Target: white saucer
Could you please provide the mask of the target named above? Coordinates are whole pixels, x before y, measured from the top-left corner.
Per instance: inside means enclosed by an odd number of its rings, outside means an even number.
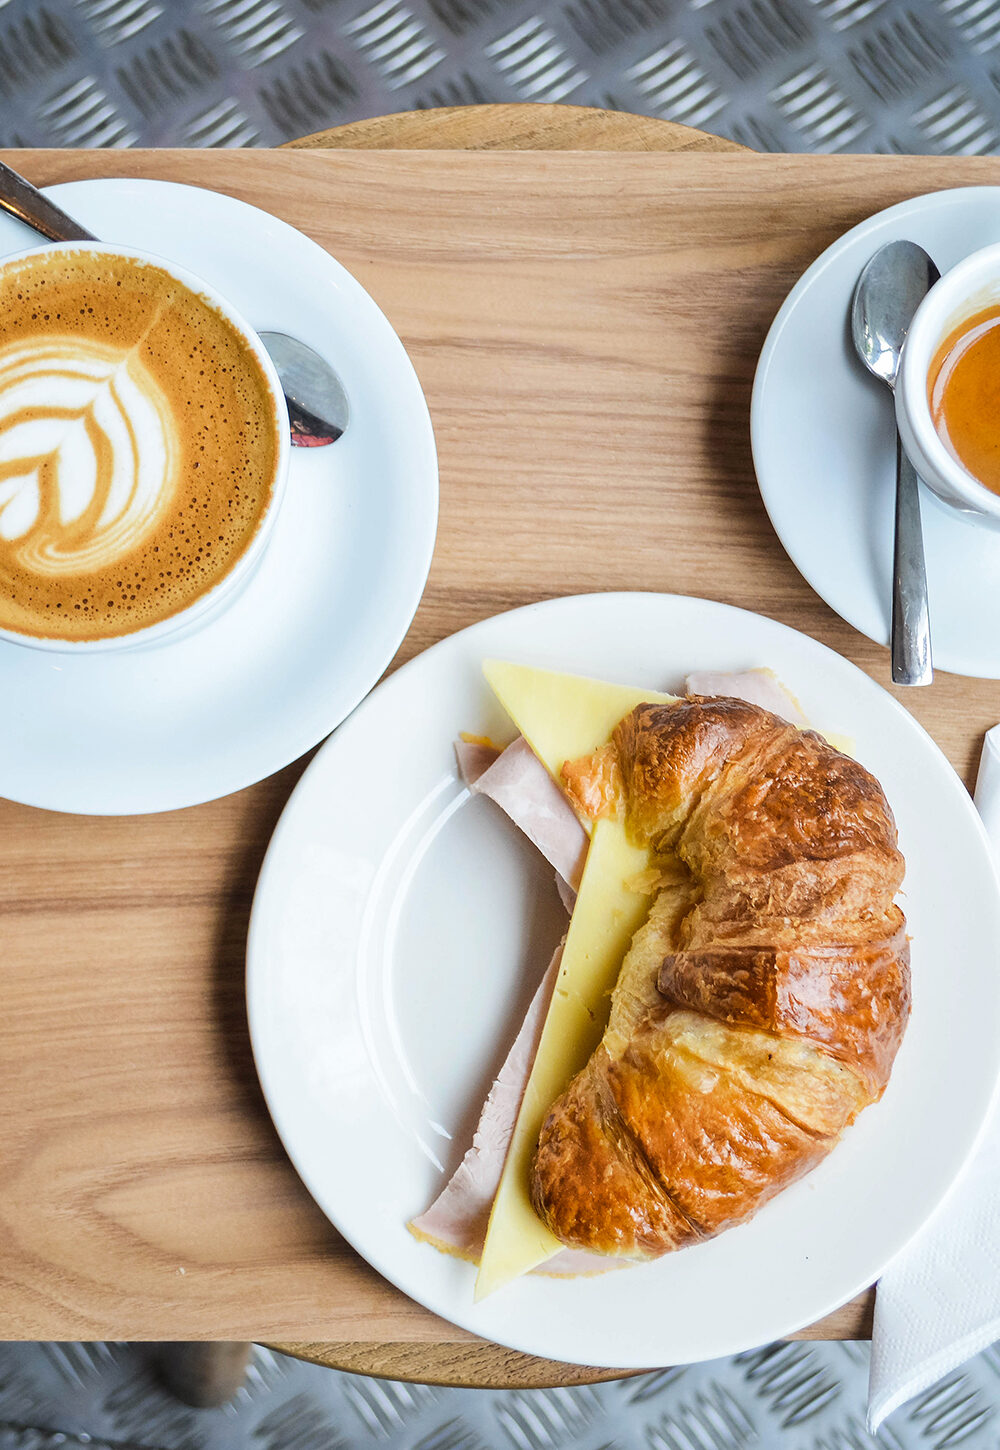
[[[284,331],[301,339],[334,362],[351,401],[351,424],[343,439],[327,449],[293,449],[287,494],[263,563],[237,600],[194,634],[145,649],[75,659],[0,641],[0,796],[54,810],[98,814],[143,813],[187,806],[239,790],[290,763],[329,733],[369,691],[391,659],[411,622],[429,570],[437,522],[437,462],[430,420],[417,377],[396,334],[368,294],[326,251],[289,225],[239,200],[198,187],[142,179],[101,179],[48,187],[51,197],[101,238],[148,249],[182,264],[214,286],[258,329]],[[0,215],[0,257],[38,244],[37,232]]]
[[[973,1149],[989,1111],[1000,1065],[1000,905],[988,839],[970,797],[939,749],[905,709],[853,665],[808,637],[760,616],[701,599],[638,593],[557,598],[483,621],[444,640],[392,674],[317,754],[281,816],[259,878],[248,938],[247,1011],[257,1068],[273,1120],[293,1163],[318,1204],[352,1245],[387,1279],[438,1315],[501,1344],[548,1358],[609,1367],[648,1368],[722,1356],[770,1341],[822,1316],[870,1284],[933,1212]],[[774,667],[816,726],[853,736],[858,757],[884,783],[907,863],[905,905],[912,942],[913,1013],[885,1097],[862,1115],[828,1159],[739,1228],[653,1264],[594,1278],[565,1281],[531,1275],[474,1304],[474,1268],[413,1239],[404,1225],[434,1198],[469,1143],[479,1110],[565,924],[549,866],[489,801],[469,793],[457,776],[452,742],[461,729],[509,739],[512,728],[483,680],[481,665],[487,655],[667,690],[682,688],[688,670]]]
[[[933,193],[890,207],[845,234],[806,271],[785,301],[770,330],[757,368],[751,412],[753,454],[761,495],[781,543],[807,581],[838,614],[877,643],[889,642],[894,496],[894,416],[890,391],[865,373],[851,346],[848,319],[853,288],[864,263],[886,242],[907,237],[925,247],[943,274],[973,251],[1000,240],[1000,188],[976,187]],[[1000,535],[961,520],[922,487],[921,499],[935,667],[960,674],[1000,679]]]

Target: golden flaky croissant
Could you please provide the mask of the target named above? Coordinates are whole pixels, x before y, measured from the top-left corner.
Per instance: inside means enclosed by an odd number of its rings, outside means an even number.
[[[562,1242],[601,1253],[643,1260],[713,1235],[743,1220],[823,1158],[860,1111],[882,1095],[909,1015],[909,957],[904,917],[894,902],[905,869],[891,812],[878,782],[857,762],[761,708],[734,699],[692,697],[670,705],[642,704],[617,726],[609,746],[563,769],[568,792],[590,814],[623,809],[629,834],[651,845],[663,871],[647,924],[636,933],[613,996],[610,1021],[601,1046],[547,1114],[532,1168],[532,1200],[539,1215]]]

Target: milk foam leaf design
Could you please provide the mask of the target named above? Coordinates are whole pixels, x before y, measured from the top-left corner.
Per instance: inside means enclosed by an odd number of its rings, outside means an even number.
[[[163,516],[175,490],[177,463],[169,405],[134,349],[127,352],[84,338],[51,336],[0,351],[0,532],[21,568],[39,575],[80,574],[111,565],[145,540]]]
[[[38,471],[30,473],[8,476],[0,485],[0,537],[9,540],[17,539],[29,531],[36,522],[40,507],[40,492]]]

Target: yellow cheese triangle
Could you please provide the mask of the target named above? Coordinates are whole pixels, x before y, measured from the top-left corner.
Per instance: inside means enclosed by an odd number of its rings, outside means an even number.
[[[553,1102],[585,1064],[604,1034],[613,989],[632,937],[648,913],[649,898],[629,889],[629,883],[650,865],[648,850],[631,845],[620,822],[605,819],[595,826],[553,996],[492,1209],[475,1289],[476,1301],[552,1257],[562,1246],[535,1214],[529,1196],[530,1164],[544,1118]],[[558,783],[563,762],[585,755],[607,742],[615,725],[642,701],[668,702],[676,697],[637,687],[616,685],[495,660],[484,662],[484,674],[511,718]]]
[[[525,739],[559,784],[562,764],[590,753],[608,741],[613,729],[635,706],[643,702],[672,702],[678,697],[634,686],[626,686],[490,659],[482,664],[485,678]]]
[[[649,897],[628,889],[628,883],[649,864],[648,850],[629,843],[619,821],[603,820],[596,823],[554,991],[492,1209],[475,1288],[476,1301],[550,1258],[563,1247],[534,1213],[529,1194],[530,1164],[546,1112],[576,1073],[584,1066],[602,1038],[607,1022],[611,995],[631,940],[648,913]]]

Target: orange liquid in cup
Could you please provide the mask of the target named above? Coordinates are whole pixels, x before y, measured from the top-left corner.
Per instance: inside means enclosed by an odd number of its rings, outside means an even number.
[[[978,481],[995,493],[1000,494],[1000,303],[972,315],[944,339],[933,357],[928,374],[928,399],[933,420],[939,435],[954,458]]]

